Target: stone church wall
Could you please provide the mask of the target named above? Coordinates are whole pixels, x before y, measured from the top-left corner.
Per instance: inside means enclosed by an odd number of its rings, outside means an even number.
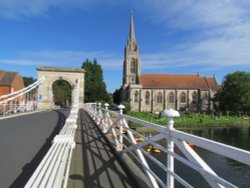
[[[184,111],[185,110],[192,111],[196,111],[200,110],[203,111],[207,111],[212,109],[212,103],[210,98],[214,96],[214,94],[207,90],[203,91],[195,90],[184,90],[164,89],[134,89],[129,92],[131,109],[133,111],[151,112],[162,111],[167,108],[172,108],[178,110]],[[185,101],[184,103],[181,99],[181,95],[185,94]],[[135,93],[136,91],[139,95],[137,101],[135,98]],[[171,94],[175,96],[173,98],[171,101],[169,98]],[[157,99],[158,95],[162,95],[162,99],[161,101],[159,97]],[[149,94],[148,99],[146,99],[146,94]]]

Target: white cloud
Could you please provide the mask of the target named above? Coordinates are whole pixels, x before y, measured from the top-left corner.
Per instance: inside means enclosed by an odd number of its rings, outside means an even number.
[[[163,0],[153,1],[145,0],[143,5],[144,9],[150,16],[151,21],[154,22],[165,25],[166,32],[169,31],[170,35],[182,31],[185,35],[183,40],[178,43],[173,45],[172,48],[164,49],[156,53],[148,54],[142,54],[141,60],[142,58],[143,67],[149,69],[176,67],[182,67],[199,66],[204,69],[204,67],[208,70],[226,69],[229,67],[233,67],[237,68],[243,66],[250,69],[250,1],[242,0],[237,1],[229,0],[208,0],[204,1],[184,0],[175,0],[177,1]]]
[[[92,61],[95,57],[97,59],[98,63],[102,65],[103,69],[121,69],[122,67],[122,59],[119,58],[110,53],[102,52],[99,51],[95,52],[73,51],[26,51],[24,52],[20,52],[17,56],[16,58],[10,59],[0,59],[0,63],[3,64],[15,65],[22,66],[47,66],[70,67],[81,67],[82,64],[85,59],[88,58]]]
[[[164,49],[160,51],[145,54],[141,54],[142,63],[144,69],[155,69],[171,67],[187,67],[199,65],[206,66],[207,69],[221,69],[234,66],[245,66],[249,68],[250,64],[250,1],[246,0],[203,0],[199,1],[195,0],[154,0],[136,0],[131,3],[135,9],[142,12],[146,15],[145,19],[150,19],[151,22],[155,22],[165,26],[165,33],[175,34],[181,31],[184,33],[183,39],[177,44],[173,44],[172,48]],[[12,17],[19,16],[44,16],[50,8],[56,8],[64,11],[78,9],[82,10],[103,5],[112,7],[124,4],[127,1],[105,0],[78,0],[74,1],[60,0],[38,0],[34,1],[26,0],[2,0],[0,3],[0,16]],[[85,57],[94,58],[95,56],[105,69],[122,69],[122,58],[113,54],[101,52],[50,51],[40,51],[38,52],[28,52],[22,53],[18,59],[0,61],[1,62],[23,65],[33,62],[36,65],[44,64],[54,66],[58,65],[65,66],[80,65]]]
[[[72,1],[64,0],[33,0],[35,1],[29,0],[1,0],[0,3],[0,17],[2,17],[14,19],[22,17],[46,16],[47,16],[48,11],[53,8],[59,10],[66,12],[76,10],[89,10],[93,7],[100,7],[104,6],[108,7],[120,5],[123,3],[121,1],[111,0],[76,0]]]

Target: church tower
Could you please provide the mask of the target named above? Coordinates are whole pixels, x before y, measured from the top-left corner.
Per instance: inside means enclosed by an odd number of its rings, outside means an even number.
[[[133,16],[131,12],[130,21],[130,28],[129,35],[126,46],[125,47],[124,54],[123,73],[123,88],[127,87],[127,86],[135,84],[139,84],[139,76],[141,73],[140,60],[139,47],[136,42],[134,27]]]

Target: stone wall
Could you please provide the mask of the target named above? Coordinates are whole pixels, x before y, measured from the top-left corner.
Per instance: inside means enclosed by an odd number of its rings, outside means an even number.
[[[173,108],[177,110],[202,111],[207,111],[212,110],[212,104],[211,99],[214,95],[214,93],[209,90],[198,90],[191,89],[189,90],[185,89],[181,90],[171,89],[147,89],[134,88],[130,89],[130,100],[131,110],[134,111],[150,112],[161,111],[165,109],[166,108]],[[169,100],[170,95],[174,95],[172,102],[171,102],[170,98]],[[181,95],[186,96],[184,97],[185,101],[181,100]],[[139,95],[136,100],[136,92]],[[146,95],[148,95],[148,99],[146,99]]]

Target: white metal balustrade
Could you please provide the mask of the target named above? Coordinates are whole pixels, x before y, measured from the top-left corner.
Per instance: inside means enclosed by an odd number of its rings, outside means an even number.
[[[41,78],[32,84],[20,90],[4,95],[0,96],[0,116],[10,115],[15,114],[19,112],[26,112],[35,111],[33,110],[37,109],[37,90],[38,86],[44,82],[45,78],[43,77],[41,77]]]
[[[77,122],[79,107],[79,97],[80,85],[78,80],[77,84],[76,93],[70,113],[63,127],[59,133],[54,139],[51,147],[35,171],[25,186],[25,188],[35,188],[40,187],[45,188],[58,188],[62,187],[66,188],[68,183],[68,179],[73,149],[75,148],[75,140],[74,142],[75,131],[77,127]]]
[[[168,117],[167,127],[165,127],[148,122],[132,117],[123,114],[124,106],[120,105],[118,106],[120,113],[108,110],[108,104],[104,104],[105,108],[101,108],[101,104],[89,103],[85,105],[85,109],[107,137],[111,135],[116,148],[118,152],[128,153],[136,159],[142,166],[143,170],[150,180],[153,187],[163,187],[174,188],[174,179],[180,183],[185,187],[192,187],[192,185],[174,172],[174,159],[175,159],[190,167],[200,173],[201,175],[211,187],[238,187],[217,175],[209,166],[187,143],[192,143],[197,146],[242,163],[250,166],[250,152],[248,151],[237,148],[213,141],[186,133],[174,129],[174,117],[178,117],[179,113],[172,109],[166,109],[163,114]],[[127,121],[136,123],[151,129],[159,133],[150,138],[147,138],[143,135],[130,128]],[[143,149],[149,144],[159,149],[166,154],[167,158],[167,164],[165,164]],[[160,168],[166,172],[167,182],[163,182],[150,168],[145,157],[151,160]],[[165,147],[156,142],[160,140],[164,138],[167,142]],[[180,155],[174,152],[174,145],[184,154]],[[139,136],[145,140],[142,142],[137,142],[134,136]],[[122,134],[124,130],[128,134]]]

